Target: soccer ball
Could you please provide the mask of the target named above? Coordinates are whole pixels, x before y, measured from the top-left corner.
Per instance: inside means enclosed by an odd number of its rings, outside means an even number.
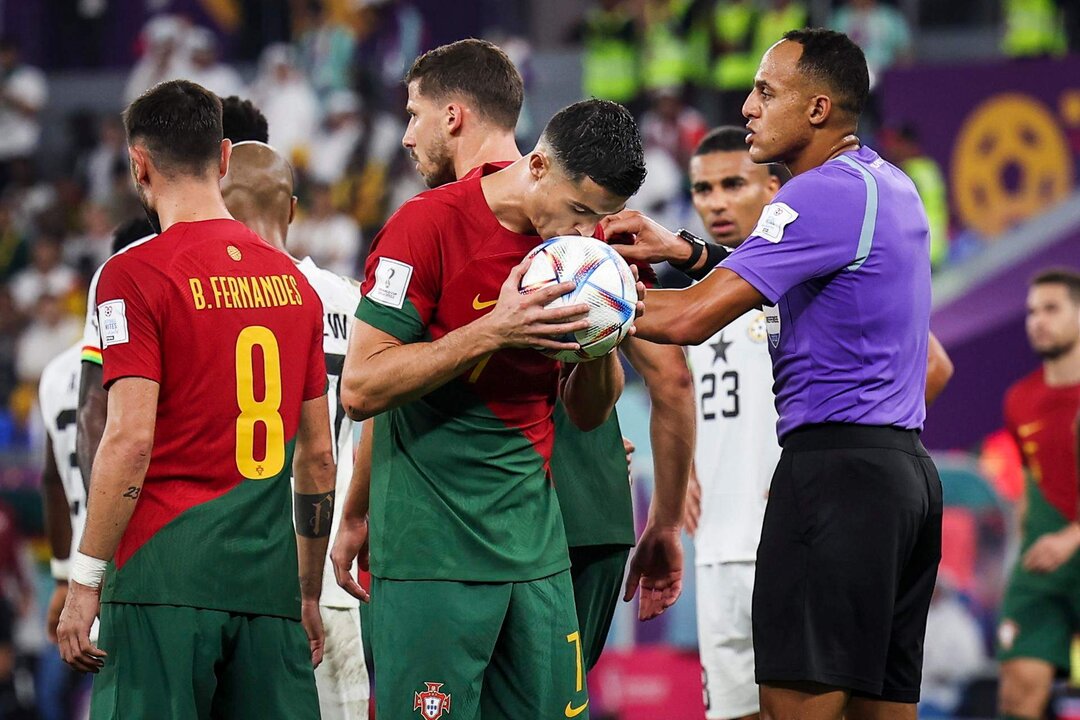
[[[627,335],[634,321],[637,300],[636,281],[628,265],[623,258],[606,244],[593,238],[574,236],[562,236],[550,239],[532,250],[527,257],[533,259],[521,282],[518,290],[525,295],[559,282],[570,281],[577,283],[574,290],[548,304],[549,308],[585,303],[590,306],[588,328],[562,337],[561,341],[578,343],[581,349],[574,351],[540,351],[559,361],[573,363],[591,360],[610,353]]]

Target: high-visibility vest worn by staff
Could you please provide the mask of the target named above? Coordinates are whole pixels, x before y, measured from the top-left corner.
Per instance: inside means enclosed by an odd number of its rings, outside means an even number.
[[[924,206],[929,224],[930,238],[930,255],[932,267],[937,268],[947,260],[949,247],[948,228],[948,207],[947,192],[942,172],[936,161],[927,156],[916,156],[901,163],[901,168],[913,182]]]
[[[720,51],[713,66],[713,86],[720,90],[733,90],[748,89],[753,86],[753,80],[760,58],[755,54],[753,44],[758,16],[753,4],[747,0],[718,2],[713,15],[713,27],[714,37],[720,47]]]
[[[774,44],[780,40],[787,31],[806,27],[808,20],[808,13],[804,4],[800,2],[791,2],[782,8],[771,7],[760,16],[755,32],[754,53],[759,58]]]
[[[1066,40],[1063,30],[1063,24],[1056,3],[1052,0],[1004,0],[1005,34],[1002,44],[1003,53],[1012,57],[1034,56],[1048,54],[1064,54],[1066,50]]]
[[[680,30],[691,4],[690,0],[649,0],[645,6],[646,27],[645,32],[644,71],[644,85],[647,90],[681,87],[688,78],[688,57],[686,40]]]
[[[636,49],[637,35],[633,18],[630,14],[618,9],[608,12],[598,8],[590,11],[585,17],[583,37],[584,43],[582,88],[584,95],[624,103],[632,100],[640,93],[641,81]]]

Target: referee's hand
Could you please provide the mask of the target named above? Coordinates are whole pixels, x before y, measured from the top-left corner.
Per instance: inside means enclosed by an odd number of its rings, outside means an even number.
[[[661,527],[648,523],[640,538],[629,566],[624,601],[630,602],[640,586],[641,592],[639,603],[639,620],[646,621],[657,617],[676,602],[682,591],[683,556],[680,527]]]

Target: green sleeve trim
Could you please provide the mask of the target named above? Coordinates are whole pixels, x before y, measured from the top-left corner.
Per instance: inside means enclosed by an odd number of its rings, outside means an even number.
[[[364,296],[359,304],[355,314],[356,318],[378,329],[391,335],[405,343],[415,342],[423,338],[426,333],[426,327],[412,303],[406,299],[401,309],[393,308],[368,299]]]

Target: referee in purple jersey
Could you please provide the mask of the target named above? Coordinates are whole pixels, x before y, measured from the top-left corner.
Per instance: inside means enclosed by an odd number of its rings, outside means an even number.
[[[685,290],[649,290],[636,334],[647,341],[698,344],[753,307],[765,306],[783,451],[771,487],[759,548],[752,611],[756,671],[763,717],[769,720],[915,720],[926,620],[940,557],[942,498],[938,474],[918,435],[924,421],[930,302],[929,231],[923,207],[912,181],[854,135],[868,94],[868,72],[862,51],[845,35],[820,29],[790,31],[764,55],[745,106],[750,156],[756,163],[783,162],[794,176],[763,211],[751,236],[699,283]],[[720,254],[684,231],[675,235],[639,214],[626,212],[604,221],[606,235],[634,234],[637,244],[621,251],[629,257],[679,261],[678,268],[691,271],[716,265]]]

